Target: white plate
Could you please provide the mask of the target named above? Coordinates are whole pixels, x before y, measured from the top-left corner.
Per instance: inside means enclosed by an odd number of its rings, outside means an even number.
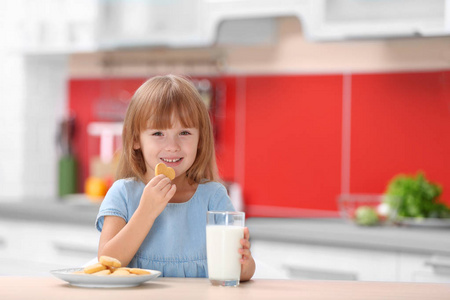
[[[115,288],[132,287],[137,286],[147,281],[152,280],[156,278],[161,275],[161,271],[151,270],[146,270],[152,273],[148,275],[126,276],[99,276],[87,274],[74,274],[75,271],[83,270],[83,268],[70,268],[66,269],[53,270],[49,272],[56,277],[65,281],[72,285],[80,287],[99,288]]]

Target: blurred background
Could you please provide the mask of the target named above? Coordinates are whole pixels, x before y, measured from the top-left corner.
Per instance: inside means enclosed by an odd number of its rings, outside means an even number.
[[[441,186],[440,202],[450,205],[450,3],[443,0],[128,0],[0,0],[0,230],[0,263],[19,263],[18,253],[28,253],[30,240],[38,258],[31,259],[19,273],[43,274],[52,268],[79,264],[95,256],[98,236],[93,226],[101,199],[113,181],[118,152],[121,145],[121,123],[133,92],[149,77],[168,73],[188,76],[195,84],[209,108],[214,126],[219,169],[237,208],[246,212],[250,223],[254,220],[254,239],[270,240],[270,230],[299,228],[307,236],[278,238],[292,246],[308,241],[301,250],[311,249],[305,257],[317,252],[318,243],[340,257],[367,235],[367,228],[347,226],[338,219],[343,215],[337,198],[342,194],[384,194],[392,178],[399,174],[417,175],[421,171],[428,180]],[[311,266],[280,271],[282,263],[263,258],[260,276],[384,280],[411,280],[414,268],[422,269],[425,261],[431,266],[448,254],[449,231],[440,222],[438,230],[411,232],[419,226],[386,229],[382,227],[358,249],[378,249],[376,257],[382,258],[389,251],[385,264],[368,266],[369,273],[347,268],[354,262],[348,260],[340,267],[333,258],[317,271]],[[372,276],[381,265],[386,270],[393,266],[393,275]],[[1,275],[14,274],[13,266],[3,268]],[[397,240],[406,234],[409,247]],[[254,250],[264,257],[264,244]],[[265,218],[280,221],[267,227]],[[437,236],[427,244],[422,238]],[[300,250],[293,248],[293,257],[297,258]],[[434,249],[424,248],[424,244],[434,245]],[[354,240],[344,242],[353,233]],[[327,266],[337,264],[337,271]],[[325,240],[314,239],[322,234]]]

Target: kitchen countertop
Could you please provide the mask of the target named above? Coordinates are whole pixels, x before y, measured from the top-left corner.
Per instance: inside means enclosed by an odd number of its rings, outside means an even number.
[[[286,242],[312,244],[328,246],[359,248],[364,249],[394,251],[403,251],[414,253],[450,255],[450,228],[430,228],[387,226],[360,227],[338,218],[249,218],[245,221],[249,228],[251,239]],[[0,220],[48,222],[56,222],[93,227],[100,204],[91,202],[85,198],[80,197],[74,199],[46,202],[32,202],[10,203],[0,202]]]
[[[337,218],[322,219],[318,218],[251,218],[246,221],[246,226],[249,227],[251,239],[260,240],[311,244],[329,246],[357,248],[375,250],[398,251],[403,251],[411,253],[434,254],[450,255],[450,228],[430,228],[399,226],[377,226],[369,227],[359,226]]]
[[[60,199],[54,199],[51,201],[33,201],[11,202],[0,202],[0,219],[12,219],[18,221],[22,220],[27,221],[36,221],[64,223],[79,225],[93,226],[100,206],[100,204],[91,202],[86,198],[82,196],[77,196],[79,197],[68,198],[64,200]]]
[[[131,299],[135,300],[142,299],[182,299],[186,300],[193,299],[197,300],[206,299],[220,300],[225,299],[244,299],[248,300],[257,299],[314,299],[319,300],[323,299],[368,300],[374,299],[379,300],[398,299],[419,300],[448,300],[450,293],[450,285],[446,284],[411,283],[365,282],[345,281],[311,281],[289,280],[266,280],[258,279],[243,283],[238,287],[230,287],[212,286],[206,278],[159,278],[154,281],[150,281],[137,287],[111,289],[81,288],[72,286],[61,280],[51,277],[0,277],[0,290],[3,299],[36,299],[36,297],[49,300],[56,299]]]

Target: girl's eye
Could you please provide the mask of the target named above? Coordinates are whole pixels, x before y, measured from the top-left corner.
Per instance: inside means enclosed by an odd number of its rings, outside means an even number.
[[[190,132],[188,131],[183,131],[182,130],[181,135],[190,135]]]
[[[155,132],[151,135],[156,136],[162,136],[163,135],[162,132]]]

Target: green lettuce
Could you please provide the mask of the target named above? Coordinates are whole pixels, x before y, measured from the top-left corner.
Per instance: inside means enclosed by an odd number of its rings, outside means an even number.
[[[391,196],[395,196],[399,198],[400,202],[394,204],[397,208],[397,215],[401,218],[450,218],[450,208],[440,201],[439,198],[442,192],[442,188],[439,184],[428,181],[422,172],[418,172],[415,176],[401,174],[394,177],[388,184],[386,194]],[[392,207],[393,203],[389,203]]]

